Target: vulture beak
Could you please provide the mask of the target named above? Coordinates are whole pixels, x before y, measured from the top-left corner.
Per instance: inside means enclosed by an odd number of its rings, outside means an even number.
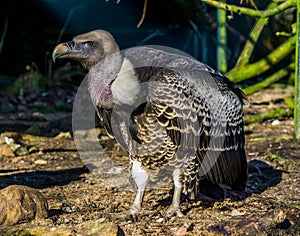
[[[65,58],[73,52],[74,44],[75,44],[74,41],[70,41],[66,43],[62,43],[56,46],[53,51],[52,56],[53,61],[55,62],[57,58]]]

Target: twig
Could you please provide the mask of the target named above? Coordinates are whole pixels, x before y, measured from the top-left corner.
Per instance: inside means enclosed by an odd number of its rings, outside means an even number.
[[[250,3],[253,8],[257,10],[258,10],[258,7],[256,5],[254,0],[250,0]]]
[[[0,43],[0,54],[1,54],[5,39],[7,33],[8,25],[8,16],[6,16],[4,24],[4,27],[3,32],[1,36]]]
[[[85,4],[84,5],[80,5],[70,10],[67,17],[61,30],[57,39],[56,43],[59,43],[60,42],[63,35],[65,31],[72,16],[75,11],[83,7]]]
[[[147,6],[147,0],[144,0],[144,4],[142,17],[141,18],[138,24],[137,23],[137,28],[139,28],[142,24],[144,20],[146,14]]]
[[[155,30],[155,31],[151,33],[145,38],[140,42],[139,41],[138,45],[142,45],[144,44],[153,38],[157,36],[164,36],[165,34],[163,31],[159,30]]]
[[[258,10],[258,9],[254,1],[255,0],[246,0],[247,3],[250,3],[251,6],[257,10]],[[244,0],[240,0],[240,4],[243,4]]]
[[[250,8],[237,6],[235,5],[228,4],[221,2],[213,0],[199,0],[201,1],[217,8],[234,12],[240,14],[244,14],[249,15],[255,17],[269,17],[277,14],[289,8],[297,5],[297,0],[289,0],[284,2],[280,5],[272,9],[266,10],[255,10]]]

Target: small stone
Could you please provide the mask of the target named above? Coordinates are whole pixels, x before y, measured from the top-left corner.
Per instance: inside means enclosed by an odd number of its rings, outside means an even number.
[[[235,209],[234,208],[231,212],[231,215],[234,216],[241,216],[245,214],[244,212],[240,212],[239,210]]]
[[[281,122],[280,121],[276,119],[277,120],[274,120],[271,124],[271,125],[276,126],[281,124]]]
[[[180,227],[176,234],[176,236],[181,236],[185,235],[189,232],[192,231],[194,225],[192,221],[188,221],[184,223],[182,227]]]
[[[43,165],[47,164],[47,161],[45,160],[39,159],[35,161],[34,160],[34,164],[39,165]]]
[[[110,236],[115,236],[120,235],[120,232],[121,230],[116,224],[112,223],[105,223],[97,221],[87,226],[80,232],[78,232],[79,234],[86,235],[99,236],[103,235]],[[123,235],[122,233],[121,235]]]
[[[62,227],[56,228],[50,228],[51,233],[49,232],[49,228],[39,226],[35,227],[27,228],[15,230],[10,231],[7,235],[21,235],[40,236],[50,236],[48,235],[55,236],[73,236],[77,235],[74,231],[73,229],[69,228]]]
[[[9,138],[5,136],[4,139],[5,139],[5,143],[9,145],[12,151],[14,152],[22,146],[20,144],[16,144],[14,140],[15,139]]]
[[[0,156],[15,157],[15,156],[14,152],[13,152],[8,144],[4,144],[0,145]]]
[[[181,228],[177,231],[176,236],[180,236],[188,234],[187,233],[187,229],[184,227],[179,227]]]
[[[27,149],[27,148],[21,146],[21,147],[18,148],[15,152],[16,155],[19,156],[24,156],[29,154],[28,150]]]
[[[164,220],[164,218],[159,218],[155,221],[158,223],[162,223]]]
[[[71,139],[72,137],[71,133],[69,132],[60,132],[56,137],[55,135],[55,139]]]

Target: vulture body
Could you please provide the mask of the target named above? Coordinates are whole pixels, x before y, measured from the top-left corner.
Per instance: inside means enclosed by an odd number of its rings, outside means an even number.
[[[69,42],[57,45],[53,52],[53,60],[60,58],[70,58],[78,61],[89,71],[87,75],[89,90],[93,104],[109,135],[114,138],[128,151],[131,164],[131,178],[137,189],[136,197],[128,214],[133,216],[137,215],[141,209],[143,195],[149,181],[156,178],[165,172],[171,173],[174,183],[174,192],[172,204],[168,210],[168,214],[182,215],[179,208],[181,191],[193,198],[205,186],[213,186],[217,184],[228,184],[235,190],[244,190],[247,179],[247,162],[244,149],[243,102],[246,98],[243,92],[225,76],[206,65],[190,57],[150,47],[138,47],[120,51],[118,46],[113,37],[108,31],[96,30],[75,37]]]

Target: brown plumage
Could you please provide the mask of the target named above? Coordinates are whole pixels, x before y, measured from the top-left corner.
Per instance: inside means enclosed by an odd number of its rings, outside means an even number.
[[[244,149],[243,102],[246,98],[243,92],[224,76],[206,65],[187,56],[148,47],[137,47],[120,52],[118,46],[109,32],[98,30],[74,37],[72,41],[58,45],[53,52],[53,59],[62,58],[69,58],[79,61],[85,68],[89,69],[87,76],[91,98],[97,112],[110,136],[115,138],[128,153],[132,166],[132,179],[138,191],[134,202],[128,214],[136,216],[141,209],[143,195],[148,182],[154,179],[158,179],[161,174],[169,173],[173,178],[175,187],[172,204],[168,210],[168,214],[182,215],[179,207],[181,190],[192,198],[206,186],[215,186],[219,183],[230,185],[234,190],[243,190],[247,179],[247,163]]]

